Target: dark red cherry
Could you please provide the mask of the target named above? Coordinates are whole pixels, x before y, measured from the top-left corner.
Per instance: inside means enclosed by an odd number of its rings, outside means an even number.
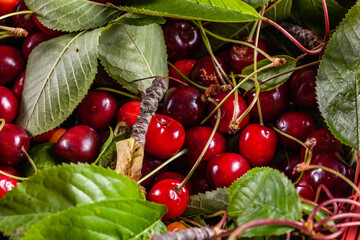
[[[15,176],[19,176],[19,174],[17,170],[11,166],[5,165],[0,165],[0,170],[5,171]]]
[[[299,112],[287,112],[282,115],[277,121],[277,128],[282,131],[294,137],[303,142],[306,138],[308,134],[315,130],[316,128],[315,124],[312,118],[307,114]],[[285,146],[291,150],[299,150],[301,146],[300,144],[280,134],[280,137]]]
[[[51,38],[50,36],[45,34],[42,32],[36,32],[27,37],[24,42],[22,46],[22,52],[25,59],[29,59],[28,58],[31,52],[35,47],[41,43],[50,39]]]
[[[176,187],[180,187],[181,183],[180,181],[173,179],[167,179],[159,182],[153,186],[148,195],[148,200],[157,203],[165,205],[169,211],[163,216],[162,220],[166,220],[178,217],[185,211],[188,203],[189,193],[185,186],[181,188],[178,193]]]
[[[230,123],[232,120],[235,107],[235,97],[233,93],[220,107],[221,111],[221,119],[219,124],[218,131],[225,133],[232,133],[229,129]],[[240,117],[243,112],[247,109],[247,105],[244,99],[240,96],[238,96],[238,102],[236,110],[237,112],[236,119]],[[237,130],[238,131],[244,128],[248,123],[250,119],[250,115],[248,114],[247,114],[240,123]],[[222,93],[212,98],[218,103],[220,103],[228,94],[226,93]],[[217,119],[217,113],[215,113],[211,118],[211,125],[214,127]],[[209,114],[215,107],[215,104],[211,103],[208,110]]]
[[[78,112],[80,121],[84,124],[89,126],[97,130],[101,130],[109,127],[115,120],[118,109],[117,102],[114,96],[108,92],[102,91],[89,91],[85,98],[81,102],[78,107]]]
[[[55,150],[57,155],[61,161],[66,162],[79,162],[90,163],[94,161],[98,155],[100,148],[100,139],[98,133],[92,128],[88,126],[84,125],[79,125],[69,129],[61,136],[56,145]]]
[[[12,178],[5,176],[0,173],[0,200],[7,192],[12,190],[12,188],[16,186],[18,182],[19,181]],[[4,171],[7,173],[9,172]]]
[[[192,186],[193,192],[193,194],[204,193],[207,191],[215,190],[213,189],[211,182],[210,184],[206,177],[206,170],[204,169],[199,169],[198,171],[197,169],[191,177],[190,180]]]
[[[175,172],[171,172],[168,171],[160,173],[156,178],[155,177],[154,184],[155,184],[163,180],[168,179],[173,179],[177,180],[181,182],[185,179],[185,176],[181,174]],[[185,185],[189,193],[189,195],[192,195],[192,186],[190,182],[188,181]]]
[[[287,110],[290,102],[290,97],[287,83],[285,83],[280,86],[274,89],[266,91],[260,92],[259,97],[262,115],[264,121],[271,121],[276,119]],[[257,104],[255,104],[251,111],[251,115],[258,119],[259,119],[259,116]],[[247,103],[251,103],[255,96],[255,93],[249,93],[247,96]]]
[[[207,87],[211,86],[210,85],[215,83],[213,79],[217,77],[218,76],[215,69],[215,66],[210,56],[206,56],[201,58],[196,62],[196,63],[190,73],[190,79],[194,81],[198,84]],[[228,72],[228,68],[227,66],[221,58],[217,57],[216,58],[222,68],[225,72]]]
[[[201,121],[206,111],[206,104],[201,99],[202,93],[197,89],[193,87],[189,86],[177,86],[169,89],[166,95],[163,110],[163,114],[167,115],[178,121],[186,128],[191,126],[198,125]]]
[[[250,170],[250,166],[248,162],[245,158],[238,154],[234,153],[220,153],[213,157],[209,162],[206,169],[206,173],[211,182],[213,183],[216,188],[226,187],[230,187],[230,186],[235,180],[239,178],[249,170]]]
[[[32,14],[32,18],[35,23],[40,30],[44,33],[50,36],[57,36],[63,33],[62,31],[53,30],[46,27],[39,21],[35,14]]]
[[[190,77],[190,73],[196,62],[196,60],[190,59],[184,59],[173,63],[174,66],[182,73],[187,77],[189,78]],[[186,82],[186,80],[176,71],[171,67],[169,67],[169,76],[177,79],[183,82]],[[182,84],[172,79],[171,78],[169,82],[170,86],[175,86],[180,85]]]
[[[25,61],[20,51],[13,47],[9,46],[3,46],[5,45],[1,46],[0,47],[0,85],[5,85],[14,81],[20,72],[24,69],[25,65]]]
[[[0,16],[8,14],[12,12],[16,5],[19,1],[20,0],[1,0],[0,3]]]
[[[268,127],[257,124],[251,124],[246,126],[242,132],[240,136],[239,143],[239,151],[242,156],[249,162],[251,166],[266,166],[273,158],[275,154],[278,142],[278,138],[276,132]]]
[[[22,14],[18,15],[12,16],[12,20],[14,24],[15,27],[19,27],[24,29],[30,34],[31,34],[39,30],[37,26],[33,20],[31,16],[31,14]],[[16,6],[14,10],[14,12],[24,11],[29,9],[26,5],[24,1],[25,0],[20,0],[18,4]]]
[[[199,47],[201,43],[201,36],[198,29],[191,22],[184,20],[180,20],[174,21],[168,20],[162,27],[167,50],[168,57],[169,61],[173,62],[184,59],[189,59],[195,54]]]
[[[299,70],[294,74],[290,82],[290,90],[293,101],[294,100],[295,104],[301,107],[317,107],[316,96],[315,86],[316,86],[315,82],[317,73],[317,67],[310,67],[312,68],[307,68]]]
[[[12,87],[12,91],[18,100],[20,102],[22,98],[22,94],[24,86],[25,78],[26,71],[24,70],[17,78],[14,83]]]
[[[314,190],[307,182],[305,177],[302,177],[302,178],[299,183],[296,184],[295,187],[297,191],[302,198],[308,199],[312,201],[314,201],[316,196],[316,192]]]
[[[286,158],[282,163],[281,168],[280,170],[291,180],[294,182],[299,178],[300,174],[301,173],[295,172],[294,173],[294,168],[300,163],[304,161],[305,160],[301,158],[297,154]]]
[[[181,148],[184,142],[185,138],[185,131],[182,125],[177,121],[165,115],[155,114],[152,118],[147,131],[146,135],[145,152],[158,158],[163,159],[167,159],[176,154]]]
[[[140,114],[140,105],[141,101],[130,101],[121,106],[117,114],[117,122],[122,121],[124,121],[128,126],[132,126],[136,123],[138,115]]]
[[[230,62],[231,70],[235,73],[241,73],[244,68],[254,63],[254,49],[248,46],[235,44],[232,48],[230,54]],[[266,47],[264,43],[261,39],[259,39],[258,44],[258,48],[266,52]],[[259,61],[265,58],[263,55],[258,52],[257,56],[257,60]],[[242,41],[247,41],[248,36],[243,36],[239,39]],[[254,37],[250,43],[253,44],[255,43],[255,39]]]
[[[161,165],[164,162],[161,160],[159,160],[152,157],[147,154],[145,154],[143,159],[143,163],[141,171],[142,178],[146,176],[151,172]],[[147,179],[141,182],[141,185],[147,188],[153,185],[153,182],[155,178],[158,174],[163,172],[166,171],[166,166],[162,168],[158,171],[158,172]]]
[[[1,86],[0,87],[0,118],[3,118],[6,122],[11,123],[15,118],[17,114],[18,110],[18,101],[16,97],[11,90],[5,87]]]
[[[56,128],[54,128],[50,130],[41,134],[34,136],[33,139],[34,141],[39,143],[44,142],[50,141],[49,140],[56,130]]]
[[[21,151],[22,146],[26,151],[29,149],[30,141],[28,134],[20,127],[16,125],[8,123],[5,123],[4,127],[0,130],[0,164],[7,165],[15,165],[23,160],[25,156]]]

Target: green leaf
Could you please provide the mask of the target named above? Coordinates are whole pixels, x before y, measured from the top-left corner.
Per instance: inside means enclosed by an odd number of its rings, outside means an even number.
[[[291,16],[292,4],[293,0],[280,0],[278,1],[277,1],[271,6],[269,8],[266,12],[264,16],[273,20],[274,21],[280,21],[285,19]]]
[[[208,191],[204,193],[198,193],[200,194],[190,196],[187,207],[186,211],[182,214],[187,216],[190,215],[197,215],[214,213],[221,210],[226,210],[227,207],[229,202],[228,195],[228,188],[219,188],[217,189],[212,191]]]
[[[126,88],[133,92],[137,93],[139,91],[144,92],[152,83],[153,79],[144,80],[133,82],[133,80],[155,76],[167,76],[168,74],[166,46],[160,25],[153,24],[144,26],[131,26],[123,24],[114,24],[108,29],[107,29],[101,34],[99,52],[101,62],[108,74],[115,79]]]
[[[167,21],[162,17],[156,16],[150,16],[141,14],[131,13],[126,13],[114,21],[114,23],[119,24],[125,24],[137,26],[142,26],[152,24],[163,24]]]
[[[330,215],[328,213],[321,209],[319,209],[316,213],[314,217],[317,223],[318,222],[325,219],[326,218],[330,217]],[[302,211],[305,215],[309,215],[314,209],[316,207],[312,205],[307,203],[301,203],[301,207]],[[335,225],[335,223],[334,221],[330,221],[326,223],[325,222],[324,226],[328,226]],[[331,232],[335,232],[337,230],[335,227],[334,229],[330,229]]]
[[[264,5],[270,1],[271,0],[244,0],[242,1],[248,4],[254,8],[262,7]]]
[[[120,3],[120,6],[116,6],[118,9],[129,12],[152,15],[159,16],[187,19],[212,21],[221,22],[245,22],[258,20],[260,17],[256,10],[247,4],[239,0],[235,1],[216,0],[172,0],[174,1],[160,0],[145,1],[139,0],[125,0]]]
[[[37,239],[37,240],[48,239],[58,240],[67,238],[76,239],[85,239],[89,240],[96,239],[150,239],[153,231],[166,232],[166,228],[160,219],[167,210],[165,206],[142,200],[116,200],[112,201],[103,201],[96,203],[76,207],[51,216],[41,221],[32,227],[29,231],[25,232],[24,240],[28,240]]]
[[[122,13],[116,9],[103,4],[100,4],[93,1],[65,0],[49,0],[45,1],[29,0],[25,0],[26,5],[34,12],[41,23],[51,29],[73,32],[82,30],[98,28],[119,17]]]
[[[232,184],[229,190],[229,196],[230,202],[227,210],[230,216],[236,221],[236,225],[238,226],[251,221],[259,219],[277,219],[294,220],[299,221],[301,217],[301,209],[300,198],[292,183],[285,175],[274,169],[268,168],[253,168]],[[291,231],[291,228],[277,225],[266,225],[249,229],[244,232],[242,236],[252,237],[253,236],[264,236],[279,235]]]
[[[97,29],[74,34],[69,34],[52,39],[37,46],[30,55],[27,66],[25,83],[17,121],[16,124],[27,130],[32,135],[37,135],[50,130],[59,125],[68,118],[87,93],[95,77],[97,69],[97,62],[98,40],[101,30]]]
[[[55,152],[55,143],[44,143],[36,146],[30,150],[28,154],[29,154],[35,164],[37,168],[37,170],[42,170],[46,168],[55,166],[59,163],[56,162],[58,161]],[[34,170],[30,163],[28,161],[25,167],[25,174],[26,176],[30,176],[34,174]]]
[[[90,204],[106,200],[133,199],[144,199],[141,189],[137,186],[136,182],[122,175],[117,174],[113,170],[100,167],[81,164],[76,164],[66,165],[48,168],[34,175],[28,180],[18,184],[13,190],[7,193],[0,201],[0,231],[12,236],[21,236],[30,226],[47,217],[58,212],[81,205]]]
[[[286,62],[285,64],[279,67],[270,68],[263,71],[257,74],[257,78],[259,82],[275,75],[292,69],[296,67],[297,59],[284,55],[278,55],[273,57],[284,58],[285,58]],[[285,82],[289,79],[292,73],[292,72],[282,75],[277,77],[265,83],[260,85],[261,91],[265,91],[273,89],[279,86]],[[254,66],[252,65],[243,69],[242,74],[247,75],[248,75],[254,72]],[[271,63],[268,59],[264,59],[258,62],[257,63],[257,69],[258,69]],[[254,86],[254,82],[250,80],[246,82],[240,87],[246,90],[247,90]]]
[[[351,9],[344,20],[340,25],[327,46],[326,50],[319,67],[316,83],[317,98],[320,111],[331,131],[341,142],[360,151],[360,101],[359,97],[360,89],[360,78],[359,74],[360,66],[360,37],[358,29],[360,22],[359,13],[360,15],[360,1]]]

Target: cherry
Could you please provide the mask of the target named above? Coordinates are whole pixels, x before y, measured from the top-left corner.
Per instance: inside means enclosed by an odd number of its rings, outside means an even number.
[[[16,97],[11,91],[11,90],[5,87],[1,86],[0,87],[0,118],[3,118],[6,122],[11,123],[15,118],[17,114],[18,110],[18,101]]]
[[[118,108],[116,99],[110,93],[103,91],[89,91],[85,98],[81,102],[78,107],[78,111],[80,122],[93,128],[97,130],[101,130],[106,128],[114,122]]]
[[[145,154],[143,159],[143,163],[141,171],[142,177],[144,177],[161,165],[163,162],[164,161],[155,159],[147,154]],[[154,175],[141,182],[141,185],[147,188],[153,185],[154,180],[157,174],[166,171],[166,167],[163,167]]]
[[[189,78],[190,77],[190,73],[196,62],[196,60],[190,59],[184,59],[173,63],[174,66],[182,73],[187,77]],[[186,80],[177,72],[171,67],[169,67],[169,76],[177,79],[183,82],[186,82]],[[171,79],[170,80],[169,82],[170,86],[175,86],[180,85],[180,83]]]
[[[149,125],[146,135],[145,152],[156,157],[160,159],[165,159],[169,158],[177,153],[181,148],[184,142],[185,138],[185,131],[182,125],[177,121],[167,116],[159,114],[155,114],[152,118]]]
[[[20,0],[1,0],[0,3],[0,16],[8,14],[12,12],[16,5],[19,1]]]
[[[15,176],[19,176],[19,174],[17,170],[11,166],[5,165],[0,165],[0,170],[4,171]]]
[[[25,61],[20,51],[13,47],[9,46],[3,46],[5,45],[1,46],[0,47],[0,77],[1,75],[0,81],[0,85],[4,85],[10,83],[15,80],[19,73],[24,69],[25,65]]]
[[[90,163],[94,161],[98,155],[100,148],[100,139],[98,133],[92,128],[88,126],[84,125],[79,125],[69,129],[61,136],[56,145],[55,150],[56,154],[62,162],[69,162],[67,161],[75,162],[79,162]]]
[[[193,192],[193,194],[204,193],[207,191],[210,191],[214,189],[209,182],[206,177],[206,170],[204,169],[199,169],[198,171],[197,169],[191,177],[190,180],[192,186]]]
[[[29,149],[30,141],[28,134],[20,127],[16,125],[8,123],[6,123],[3,127],[0,132],[0,164],[7,165],[15,165],[23,160],[25,156],[21,150],[22,146],[26,151]]]
[[[54,128],[50,130],[41,134],[34,136],[33,139],[34,141],[39,143],[41,142],[45,142],[49,141],[49,140],[56,130],[56,128]]]
[[[235,153],[219,153],[210,160],[207,166],[206,171],[207,176],[209,181],[211,181],[216,188],[226,187],[230,187],[230,186],[235,180],[239,178],[249,170],[250,170],[250,165],[246,159],[240,155]]]
[[[235,44],[232,48],[230,54],[230,64],[231,68],[234,73],[241,73],[244,68],[254,63],[254,49],[250,47],[243,45]],[[258,44],[258,48],[266,52],[266,47],[264,43],[261,39],[259,39]],[[257,60],[259,61],[265,58],[263,55],[258,52],[257,56]],[[248,37],[249,36],[243,36],[239,39],[242,41],[247,41]],[[253,37],[252,41],[249,43],[254,44],[255,42],[255,38]]]
[[[14,26],[19,27],[24,29],[30,34],[31,34],[39,30],[33,19],[32,19],[30,14],[22,14],[18,15],[12,16],[12,20],[14,24]],[[14,12],[24,11],[29,9],[26,5],[24,1],[25,0],[20,0],[14,9]]]
[[[181,182],[177,180],[173,179],[165,179],[155,184],[150,191],[148,195],[148,200],[156,203],[163,204],[167,207],[168,211],[161,219],[166,220],[178,217],[185,211],[188,203],[189,193],[185,186],[181,188],[178,193],[176,188],[180,186]]]
[[[140,105],[141,101],[130,101],[121,106],[117,114],[117,122],[124,121],[128,126],[132,126],[136,123],[138,115],[140,114]]]
[[[59,128],[57,129],[56,129],[54,133],[53,133],[48,141],[50,143],[57,143],[60,138],[67,130],[68,129],[63,128]]]
[[[155,184],[163,180],[168,179],[173,179],[177,180],[181,182],[185,179],[185,176],[181,174],[175,172],[171,172],[168,171],[160,173],[156,178],[155,177],[154,184]],[[189,195],[192,195],[192,186],[190,182],[188,181],[185,185],[189,193]]]
[[[0,174],[0,198],[2,198],[7,192],[12,190],[12,188],[16,186],[18,182],[18,181],[14,179]],[[7,173],[9,172],[4,171]]]
[[[41,43],[50,39],[51,38],[50,36],[45,34],[42,32],[36,32],[27,37],[22,46],[22,52],[25,59],[29,59],[28,58],[31,52],[35,47]]]
[[[299,163],[303,162],[303,158],[301,158],[296,154],[285,159],[287,160],[283,161],[281,168],[281,170],[288,178],[294,182],[299,178],[300,174],[300,173],[292,171],[294,170],[294,169]]]
[[[18,100],[20,102],[22,98],[22,94],[24,86],[25,78],[26,70],[22,71],[15,81],[12,87],[12,91]]]
[[[214,84],[214,78],[217,77],[217,72],[216,74],[215,66],[210,56],[206,56],[201,58],[196,62],[190,73],[190,78],[198,84],[203,86],[208,87],[212,84]],[[226,72],[228,72],[228,68],[227,66],[221,58],[217,57],[216,58],[220,65],[222,69]]]
[[[197,89],[193,87],[189,86],[177,86],[169,89],[165,97],[163,112],[163,114],[167,115],[178,121],[186,128],[191,126],[198,125],[201,121],[205,113],[205,109],[206,105],[201,99],[202,93]]]
[[[295,104],[301,107],[317,107],[316,97],[315,84],[316,77],[317,73],[317,67],[312,67],[308,68],[305,68],[297,71],[293,76],[290,82],[290,90],[293,101],[294,100]]]
[[[167,50],[168,57],[169,61],[174,62],[179,60],[191,58],[199,47],[201,42],[201,37],[198,29],[191,22],[184,20],[180,20],[174,21],[168,20],[162,27]]]
[[[308,134],[315,130],[316,126],[312,118],[307,114],[299,112],[287,112],[280,116],[280,117],[277,121],[277,128],[282,131],[294,137],[303,142],[306,138]],[[280,136],[285,146],[291,150],[297,150],[302,146],[298,143],[282,135]]]
[[[229,129],[230,122],[231,122],[233,118],[233,114],[235,106],[235,97],[233,93],[220,107],[221,111],[221,119],[219,124],[218,131],[225,133],[232,133]],[[244,99],[239,96],[238,95],[237,112],[236,119],[240,117],[242,113],[246,110],[247,106],[247,105]],[[248,123],[250,119],[250,115],[248,113],[243,119],[240,123],[238,129],[237,128],[238,131],[244,128]],[[218,103],[220,103],[227,95],[227,93],[220,93],[220,94],[214,97],[213,99]],[[214,114],[211,118],[211,125],[214,126],[216,122],[217,118],[217,114]],[[211,103],[208,110],[209,114],[215,107],[215,103]]]
[[[32,19],[40,30],[44,33],[50,36],[57,36],[63,33],[62,31],[53,30],[46,27],[39,21],[35,14],[32,14]]]
[[[271,90],[260,92],[259,97],[262,115],[264,121],[271,121],[276,119],[287,110],[290,102],[290,98],[287,83],[285,83],[280,86]],[[251,115],[258,119],[259,119],[258,108],[256,103],[251,111]],[[255,96],[255,92],[247,94],[247,102],[249,103],[253,100]]]
[[[184,229],[184,230],[188,229],[185,225],[180,222],[174,222],[170,223],[167,227],[167,232],[179,232],[179,231]]]
[[[308,199],[312,201],[314,201],[316,197],[316,193],[312,187],[308,184],[305,177],[302,177],[302,178],[295,186],[296,189],[299,194],[302,198]]]
[[[245,127],[240,136],[239,143],[239,151],[242,156],[249,162],[251,166],[264,166],[268,164],[273,158],[275,154],[278,142],[278,138],[276,132],[269,128],[258,124],[252,124]]]

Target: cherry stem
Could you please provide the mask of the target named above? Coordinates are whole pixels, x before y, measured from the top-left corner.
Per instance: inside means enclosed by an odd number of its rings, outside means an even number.
[[[329,199],[334,199],[334,197],[331,193],[327,187],[322,184],[321,183],[317,189],[314,202],[318,202],[320,197],[321,191],[321,190],[325,192],[325,193]],[[338,207],[336,203],[333,203],[333,214],[336,214],[338,211]]]
[[[219,125],[221,117],[221,111],[219,108],[217,111],[217,117],[216,122],[211,133],[209,138],[206,144],[198,158],[193,166],[190,171],[182,182],[176,189],[179,192],[182,188],[188,181],[191,177],[200,163],[202,159],[210,145],[211,141],[212,141],[215,134]],[[211,98],[208,98],[208,100],[216,105],[217,105],[217,102]]]
[[[168,62],[168,65],[171,67],[179,74],[189,83],[195,87],[201,90],[204,90],[204,92],[207,88],[196,83],[191,80],[186,76],[178,69],[172,64],[173,63]]]
[[[0,25],[0,30],[3,30],[10,34],[15,37],[26,37],[28,36],[28,32],[25,29],[17,27],[15,28],[16,27],[12,27],[4,26]]]
[[[136,183],[140,184],[144,181],[149,178],[161,169],[179,157],[185,154],[190,150],[188,149],[184,149],[182,150],[167,160],[155,169],[149,173],[144,177],[137,181],[139,182]]]
[[[129,93],[114,89],[105,87],[99,87],[94,90],[100,90],[116,93],[124,96],[129,97],[136,100],[139,100],[143,99],[135,95]]]
[[[21,151],[25,156],[30,163],[34,170],[34,174],[37,174],[38,171],[36,166],[34,162],[23,146],[21,147]]]
[[[200,228],[205,227],[199,223],[198,223],[194,221],[183,217],[178,217],[182,220],[188,222],[195,226]]]
[[[27,10],[23,11],[14,12],[1,16],[0,15],[0,20],[2,20],[8,17],[14,16],[16,15],[29,14],[33,14],[33,11],[29,10]]]
[[[4,119],[2,118],[0,118],[0,131],[1,131],[5,124],[6,123]]]
[[[323,240],[333,240],[338,238],[336,237],[339,237],[344,232],[345,228],[341,228],[341,229],[334,233],[327,235],[321,234],[317,234],[312,236],[311,235],[312,239]]]
[[[308,148],[303,142],[296,138],[284,132],[273,126],[271,126],[273,129],[274,130],[280,134],[288,138],[289,138],[294,141],[298,143],[306,149]]]
[[[325,218],[318,222],[314,223],[314,228],[318,228],[326,223],[330,221],[332,221],[345,218],[356,218],[360,219],[360,213],[353,213],[349,212],[351,213],[342,213],[338,214]],[[330,229],[333,228],[332,226]]]
[[[225,210],[221,210],[213,214],[203,216],[206,218],[211,218],[216,217],[222,215],[223,215],[223,216],[220,222],[215,225],[213,229],[216,231],[216,230],[221,229],[222,229],[222,228],[225,224],[228,216],[228,212]]]
[[[345,227],[356,226],[360,226],[360,221],[354,221],[350,222],[340,223],[328,226],[321,228],[319,228],[319,231],[327,231],[334,228],[340,228]]]
[[[325,30],[324,42],[327,42],[329,38],[330,33],[330,29],[329,18],[327,7],[326,0],[322,0],[323,9],[324,13]]]
[[[315,207],[316,207],[319,205],[315,202],[307,199],[301,198],[301,202],[309,204]],[[321,211],[322,210],[330,215],[334,214],[328,209],[324,207],[321,207]]]
[[[236,107],[234,107],[233,113],[232,120],[235,121],[238,114],[238,108]],[[238,104],[238,92],[237,90],[234,94],[234,106],[237,106]],[[233,72],[231,70],[231,77],[233,82],[233,86],[237,85],[236,84],[236,80]]]
[[[0,33],[0,40],[3,39],[10,37],[13,37],[13,35],[8,35],[10,34],[5,35],[1,35]]]
[[[30,179],[28,178],[27,178],[15,176],[4,171],[0,170],[0,175],[2,175],[10,178],[13,179],[20,181],[24,181]]]

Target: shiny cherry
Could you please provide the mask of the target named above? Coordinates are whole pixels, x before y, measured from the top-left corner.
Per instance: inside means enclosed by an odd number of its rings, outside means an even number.
[[[10,191],[17,185],[18,181],[12,178],[5,176],[0,173],[0,199],[9,191]],[[9,172],[4,171],[7,173]]]
[[[164,162],[161,160],[156,159],[147,154],[144,154],[143,163],[142,167],[141,172],[142,177],[148,176],[147,175],[158,167]],[[155,178],[158,174],[163,172],[166,171],[166,166],[162,168],[158,171],[158,172],[145,180],[141,182],[141,185],[147,188],[153,185],[154,180]]]
[[[0,164],[7,165],[15,165],[23,160],[25,156],[21,150],[22,146],[28,152],[30,141],[28,134],[20,127],[16,125],[8,123],[5,123],[4,127],[0,130]]]
[[[300,163],[304,161],[304,159],[300,158],[301,157],[298,154],[288,157],[283,161],[281,166],[280,169],[288,178],[294,182],[299,178],[300,174],[301,173],[295,172],[294,173],[294,168]]]
[[[185,179],[185,176],[181,174],[174,172],[166,171],[161,173],[155,178],[154,183],[155,184],[160,181],[167,179],[173,179],[177,180],[181,182]],[[192,195],[192,186],[190,182],[188,181],[185,185],[189,193],[189,195]]]
[[[201,43],[201,37],[198,29],[190,21],[182,20],[173,21],[169,19],[162,27],[165,41],[167,49],[168,59],[172,62],[184,59],[188,59],[192,57],[198,49]]]
[[[1,0],[0,3],[0,16],[11,13],[14,9],[16,5],[19,1],[20,0]]]
[[[239,151],[242,156],[249,162],[251,166],[266,166],[273,158],[275,154],[278,142],[278,138],[276,132],[268,127],[257,124],[251,124],[246,126],[242,132],[240,136],[239,143]]]
[[[87,125],[97,130],[101,130],[106,128],[114,122],[115,120],[118,109],[117,101],[113,95],[107,92],[103,91],[89,91],[85,98],[81,102],[78,107],[78,113],[80,121],[85,125]]]
[[[5,87],[1,86],[0,87],[0,118],[3,118],[6,122],[11,123],[15,118],[17,114],[19,106],[18,100],[11,90]]]
[[[84,125],[78,125],[68,130],[61,136],[56,145],[55,150],[56,154],[61,161],[66,162],[79,162],[90,163],[94,161],[98,155],[100,148],[100,139],[98,133],[92,128],[88,126]]]
[[[259,97],[262,115],[264,121],[271,121],[276,119],[287,110],[290,102],[290,97],[287,83],[285,83],[280,86],[274,89],[266,91],[260,92]],[[255,104],[251,111],[251,115],[258,119],[259,119],[259,116],[257,104]],[[255,98],[255,93],[249,93],[247,96],[247,102],[249,103]]]
[[[184,142],[185,138],[185,131],[182,125],[177,121],[167,116],[159,114],[155,114],[152,118],[149,125],[146,135],[145,152],[156,157],[160,159],[167,159],[176,154],[181,148]]]
[[[239,178],[249,170],[250,170],[250,164],[245,158],[238,154],[234,153],[219,153],[210,160],[207,166],[206,171],[207,176],[216,188],[226,187],[230,187],[230,186],[235,180]]]
[[[317,107],[316,94],[315,86],[316,86],[315,82],[317,73],[317,67],[309,67],[311,68],[307,68],[299,70],[294,74],[290,82],[290,88],[291,96],[295,103],[297,105],[301,107]]]
[[[178,193],[176,187],[180,187],[181,182],[177,180],[173,179],[167,179],[159,182],[153,186],[148,195],[148,200],[157,203],[165,205],[169,211],[163,216],[162,220],[166,220],[178,217],[185,211],[188,203],[189,193],[185,186],[181,188]]]
[[[196,60],[190,59],[185,59],[174,62],[173,64],[177,69],[187,77],[189,78],[190,77],[190,73],[196,62]],[[171,67],[169,67],[169,76],[179,80],[183,82],[186,82],[186,80],[176,71]],[[172,79],[171,78],[169,82],[170,86],[175,86],[180,85],[182,84]]]
[[[193,192],[193,194],[204,193],[207,191],[215,190],[214,189],[207,179],[206,174],[206,169],[199,169],[198,171],[197,169],[191,177],[190,180],[192,186]]]
[[[314,190],[307,182],[305,177],[302,177],[302,178],[299,183],[296,184],[295,187],[297,191],[302,198],[308,199],[312,201],[314,201],[316,196],[316,192]]]
[[[0,46],[0,85],[4,85],[13,82],[21,71],[23,70],[25,66],[25,62],[24,57],[23,57],[21,52],[15,48],[10,46],[6,46],[2,45],[4,46]]]
[[[44,33],[50,36],[57,36],[62,34],[63,32],[61,31],[53,30],[46,27],[39,21],[35,14],[32,14],[32,19],[40,30]]]
[[[178,121],[186,128],[191,127],[189,126],[199,125],[206,111],[206,104],[201,99],[202,93],[197,89],[193,87],[189,86],[177,86],[169,89],[165,97],[164,105],[163,110],[163,114],[169,116]]]
[[[47,142],[55,132],[56,130],[56,128],[54,128],[50,130],[41,134],[34,136],[33,139],[34,141],[39,143],[43,142]]]
[[[5,165],[0,165],[0,170],[5,171],[13,175],[18,176],[19,176],[19,174],[17,170],[11,166]]]
[[[307,135],[316,129],[316,127],[312,117],[307,114],[300,112],[286,112],[278,118],[277,123],[277,128],[282,131],[294,137],[303,142],[306,139]],[[301,146],[300,144],[280,134],[280,137],[285,146],[291,150],[299,150]]]
[[[41,43],[50,39],[51,38],[50,36],[45,34],[42,32],[36,32],[27,37],[24,42],[22,46],[22,52],[25,59],[29,59],[28,58],[31,52],[35,47]]]
[[[248,46],[235,44],[232,48],[230,54],[230,64],[231,68],[234,73],[241,73],[244,68],[254,63],[254,49]],[[258,44],[258,48],[266,52],[266,47],[264,43],[261,39],[259,39]],[[258,52],[257,56],[257,60],[259,61],[265,58],[263,55]],[[243,36],[239,39],[242,41],[247,41],[248,36]],[[250,43],[253,44],[255,43],[255,39],[254,37]]]
[[[25,78],[26,70],[22,71],[15,81],[12,87],[12,91],[18,100],[20,102],[22,98],[23,89],[24,87]]]
[[[221,117],[218,129],[218,131],[225,133],[232,133],[229,129],[230,123],[231,122],[233,118],[233,114],[235,107],[235,97],[233,93],[220,107],[221,111]],[[240,96],[238,96],[238,101],[236,109],[237,112],[236,119],[240,117],[242,113],[246,110],[247,106],[247,105],[244,99]],[[250,119],[250,115],[248,113],[243,119],[240,123],[237,130],[238,131],[244,128],[248,123]],[[227,93],[222,93],[212,98],[218,103],[220,103],[227,95]],[[211,125],[214,127],[217,119],[217,114],[215,113],[211,118]],[[215,104],[211,103],[209,106],[208,110],[209,114],[215,107]]]
[[[138,115],[140,114],[140,105],[141,101],[130,101],[121,106],[117,114],[117,122],[122,121],[124,121],[128,126],[132,126],[136,123]]]
[[[39,30],[37,26],[33,20],[31,16],[31,14],[21,14],[13,16],[12,15],[12,20],[14,24],[15,27],[19,27],[24,29],[30,34],[31,34]],[[25,0],[20,0],[14,9],[14,12],[24,11],[29,9],[26,5],[24,1]]]

